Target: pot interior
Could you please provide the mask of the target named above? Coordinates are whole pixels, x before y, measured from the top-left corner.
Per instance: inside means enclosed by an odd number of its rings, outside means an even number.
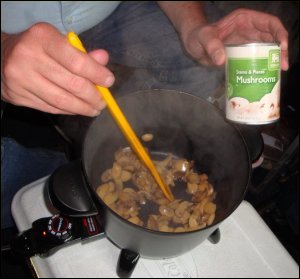
[[[165,153],[171,153],[179,157],[183,157],[189,160],[194,160],[197,171],[206,173],[217,194],[215,200],[217,208],[214,225],[222,221],[233,212],[243,199],[250,177],[250,166],[248,152],[244,141],[237,129],[231,124],[226,122],[221,112],[205,100],[185,93],[166,90],[147,90],[128,95],[116,100],[139,138],[146,133],[154,134],[154,138],[149,144],[145,144],[152,152]],[[120,148],[129,146],[106,108],[93,122],[89,129],[85,139],[83,151],[83,164],[89,185],[94,192],[101,183],[100,177],[104,170],[111,168],[114,158],[114,153]]]

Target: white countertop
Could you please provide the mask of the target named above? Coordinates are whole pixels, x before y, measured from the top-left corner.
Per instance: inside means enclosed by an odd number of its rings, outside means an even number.
[[[220,225],[221,239],[219,243],[213,244],[206,240],[190,252],[175,258],[158,260],[140,259],[132,275],[133,278],[194,278],[198,277],[217,278],[299,278],[299,267],[252,206],[244,200],[236,211]],[[118,277],[116,273],[116,267],[120,249],[105,238],[85,243],[78,243],[62,248],[52,255],[46,258],[35,256],[30,259],[38,276],[42,278],[48,277],[73,278],[111,278]],[[14,198],[12,205],[12,212],[18,228],[21,231],[29,229],[34,220],[52,215],[48,210],[45,204],[43,194],[44,184],[47,176],[21,189]]]

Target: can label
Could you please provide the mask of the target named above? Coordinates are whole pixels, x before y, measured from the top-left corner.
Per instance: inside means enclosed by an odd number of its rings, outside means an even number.
[[[238,46],[226,46],[227,57],[226,66],[226,115],[227,119],[237,122],[247,124],[262,124],[271,123],[279,119],[280,115],[280,47],[275,44],[249,44]]]

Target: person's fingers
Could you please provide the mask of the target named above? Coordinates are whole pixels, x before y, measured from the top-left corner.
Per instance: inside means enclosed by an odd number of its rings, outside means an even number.
[[[259,32],[258,34],[257,32],[258,41],[264,42],[268,43],[266,42],[272,42],[273,38],[271,34],[266,32]]]
[[[106,51],[102,49],[96,49],[98,50],[94,50],[88,53],[89,56],[91,57],[100,64],[104,66],[106,66],[108,62],[109,58],[109,56],[107,52],[108,51]]]
[[[97,110],[102,110],[105,106],[105,102],[100,96],[99,92],[94,84],[87,79],[76,75],[70,72],[50,58],[48,57],[43,57],[41,63],[37,63],[37,71],[46,79],[50,81],[54,84],[72,93],[75,97],[79,98],[90,105],[92,107]]]
[[[289,67],[288,52],[288,34],[286,30],[280,30],[276,33],[275,38],[276,36],[276,41],[280,44],[281,52],[281,66],[282,70],[286,71]]]
[[[252,10],[244,9],[237,9],[217,22],[215,25],[217,26],[219,35],[221,39],[225,38],[230,34],[237,31],[245,33],[245,36],[250,35],[246,33],[251,30],[255,31],[256,30],[264,33],[268,33],[272,35],[271,42],[275,42],[280,43],[283,50],[287,50],[288,40],[288,34],[286,30],[280,20],[280,19],[275,16],[261,12]]]
[[[31,92],[23,88],[16,88],[16,91],[7,88],[5,85],[2,89],[2,92],[8,92],[9,89],[9,93],[10,94],[3,94],[3,99],[14,105],[19,106],[29,107],[30,108],[39,110],[47,113],[56,114],[62,114],[73,115],[72,113],[58,109],[48,104],[38,97],[36,96]]]
[[[220,20],[213,24],[217,28],[218,36],[220,40],[223,40],[236,31],[238,25],[239,26],[244,26],[243,17],[243,15],[234,11],[228,15],[220,19]]]
[[[255,12],[255,21],[253,17],[252,23],[255,28],[260,31],[271,34],[277,43],[280,43],[282,48],[286,50],[288,43],[288,33],[281,22],[280,19],[275,16],[271,15],[266,16],[264,13],[259,12]],[[254,13],[253,16],[254,18]]]
[[[33,95],[32,94],[30,98],[26,98],[20,97],[17,104],[14,105],[21,106],[22,106],[38,110],[44,112],[53,114],[57,114],[74,115],[74,114],[67,111],[64,111],[56,108],[47,104],[47,103]]]
[[[54,56],[55,61],[56,60],[64,66],[70,71],[76,75],[78,75],[88,79],[95,84],[105,87],[109,87],[112,86],[115,80],[114,75],[105,67],[96,62],[94,59],[85,54],[84,54],[77,50],[73,50],[76,52],[68,53],[68,52],[64,54],[60,53]]]
[[[253,39],[249,38],[246,38],[244,35],[232,34],[225,39],[224,38],[224,43],[227,44],[242,44],[253,43]],[[281,50],[281,69],[285,71],[288,70],[289,66],[288,57],[288,50],[282,50],[282,47]],[[270,37],[273,37],[268,33],[261,32],[255,35],[258,41],[263,42],[272,42],[272,40],[270,40]]]
[[[288,70],[289,66],[288,56],[288,52],[287,45],[283,39],[283,43],[281,45],[280,43],[281,55],[281,69],[285,71]],[[258,36],[259,36],[260,40],[260,41],[265,42],[273,42],[273,37],[270,33],[264,32],[260,32]]]
[[[92,81],[92,79],[103,79],[111,77],[112,73],[102,65],[108,62],[108,56],[106,52],[101,50],[94,53],[90,56],[82,53],[77,50],[68,43],[64,36],[59,33],[55,28],[48,24],[44,23],[40,23],[33,26],[26,31],[9,40],[10,44],[6,43],[3,59],[3,78],[0,86],[6,87],[5,92],[2,91],[1,96],[13,104],[25,106],[53,113],[59,113],[78,114],[90,116],[98,115],[105,105],[94,85],[98,81]],[[66,50],[67,48],[81,60],[80,64],[82,68],[75,65],[72,69],[81,73],[76,75],[70,71],[67,67],[51,57],[47,51],[51,50],[53,56],[63,59],[61,50]],[[55,50],[55,42],[58,41],[58,43]]]
[[[88,116],[95,116],[100,114],[100,111],[95,109],[87,103],[82,100],[71,94],[67,91],[53,84],[53,83],[46,79],[41,75],[35,75],[34,78],[31,78],[31,83],[24,85],[27,90],[31,92],[44,101],[49,105],[54,107],[60,110],[68,112],[72,114],[78,114]]]
[[[281,48],[281,66],[282,70],[287,70],[289,66],[288,59],[288,33],[279,18],[270,14],[252,10],[244,9],[237,9],[217,22],[215,24],[218,30],[219,38],[225,42],[237,44],[244,43],[249,43],[255,41],[278,43]]]
[[[115,78],[111,71],[110,71],[105,67],[101,65],[94,59],[88,55],[76,49],[68,43],[67,38],[60,34],[58,36],[56,28],[50,29],[48,33],[42,35],[47,39],[47,43],[43,44],[44,50],[47,54],[71,72],[76,75],[78,75],[88,79],[95,84],[106,87],[110,87],[114,82]]]
[[[289,68],[288,54],[288,50],[281,50],[281,66],[282,70],[287,71]]]
[[[205,27],[200,30],[198,37],[198,40],[211,60],[215,65],[223,65],[225,62],[225,57],[226,59],[225,52],[223,42],[218,38],[216,30],[214,27]]]
[[[284,27],[279,18],[275,17],[276,16],[269,15],[268,20],[264,17],[259,17],[258,21],[253,21],[254,26],[259,30],[271,34],[273,38],[273,43],[274,41],[279,44],[280,44],[281,52],[282,52],[281,57],[281,65],[283,70],[287,70],[289,66],[288,59],[288,33],[286,29]]]
[[[244,44],[256,42],[272,42],[272,35],[268,34],[270,33],[260,32],[252,32],[247,30],[247,32],[245,29],[245,32],[241,34],[236,32],[233,33],[228,35],[223,41],[226,44],[236,44],[236,45],[240,44]]]

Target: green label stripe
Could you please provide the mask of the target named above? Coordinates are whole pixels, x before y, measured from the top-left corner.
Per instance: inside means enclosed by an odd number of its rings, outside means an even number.
[[[236,97],[241,97],[246,99],[250,102],[258,101],[266,94],[271,93],[272,90],[279,78],[280,72],[279,66],[274,65],[278,63],[273,63],[270,70],[269,59],[267,58],[248,59],[240,58],[229,58],[227,65],[227,97],[230,99]]]
[[[280,50],[274,49],[273,50],[269,50],[269,57],[268,64],[269,62],[268,66],[269,70],[276,70],[280,69]]]

